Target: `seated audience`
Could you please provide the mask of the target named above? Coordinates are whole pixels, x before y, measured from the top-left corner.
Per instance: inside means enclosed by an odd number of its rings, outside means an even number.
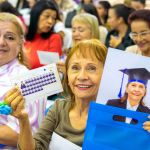
[[[59,13],[58,9],[56,5],[53,1],[41,0],[34,5],[31,11],[30,23],[26,37],[25,48],[25,52],[27,56],[29,64],[30,69],[37,68],[43,65],[44,64],[40,64],[39,57],[38,59],[37,51],[55,52],[59,53],[60,56],[62,52],[62,40],[60,34],[53,33],[53,28],[56,22],[56,20],[59,20]]]
[[[7,13],[0,13],[0,69],[0,98],[0,102],[4,102],[4,96],[6,92],[7,91],[12,88],[11,78],[15,76],[20,75],[28,71],[27,66],[26,60],[23,51],[24,33],[24,29],[22,23],[15,15]],[[19,131],[19,125],[17,120],[13,116],[0,114],[0,144],[3,144],[8,146],[1,148],[4,149],[16,149]],[[42,99],[36,100],[27,104],[26,105],[26,109],[29,115],[30,124],[33,132],[34,134],[39,125],[39,124],[44,117],[45,108],[46,100]],[[13,103],[11,104],[15,107]]]
[[[136,45],[135,46],[131,46],[126,49],[126,51],[132,52],[138,54],[150,57],[150,10],[146,9],[142,9],[144,10],[138,10],[132,13],[129,17],[129,22],[131,27],[131,31],[130,36],[132,40],[133,40]]]

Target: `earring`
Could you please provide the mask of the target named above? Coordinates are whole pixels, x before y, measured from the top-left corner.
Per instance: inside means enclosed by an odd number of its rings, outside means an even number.
[[[21,52],[19,52],[18,55],[19,62],[20,61],[22,60]]]

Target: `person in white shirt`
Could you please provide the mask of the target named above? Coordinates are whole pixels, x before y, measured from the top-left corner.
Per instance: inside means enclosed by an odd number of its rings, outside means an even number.
[[[146,9],[142,9],[144,10],[139,10],[135,11],[130,15],[128,21],[129,19],[129,23],[131,27],[131,32],[130,35],[129,33],[130,37],[136,45],[137,46],[131,46],[127,47],[126,51],[138,54],[145,56],[150,57],[150,10]]]

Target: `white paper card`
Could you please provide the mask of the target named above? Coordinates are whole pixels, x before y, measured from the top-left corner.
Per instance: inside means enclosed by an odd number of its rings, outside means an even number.
[[[49,146],[49,150],[82,150],[82,148],[75,144],[62,137],[54,132],[52,136],[52,138]]]
[[[39,51],[38,49],[37,53],[39,58],[40,64],[44,64],[44,65],[58,62],[59,60],[59,54],[57,52],[53,52]]]
[[[45,66],[35,69],[31,70],[20,76],[16,76],[16,77],[11,79],[12,83],[19,86],[23,95],[24,96],[26,101],[32,101],[43,97],[52,95],[58,93],[62,92],[63,90],[59,76],[57,69],[56,64],[52,64]]]

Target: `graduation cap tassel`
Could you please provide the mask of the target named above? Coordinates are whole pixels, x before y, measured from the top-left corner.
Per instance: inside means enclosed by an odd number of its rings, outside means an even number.
[[[123,73],[121,84],[120,90],[118,96],[120,99],[122,96],[122,89],[124,77],[124,75],[127,69],[125,69],[124,68]]]

